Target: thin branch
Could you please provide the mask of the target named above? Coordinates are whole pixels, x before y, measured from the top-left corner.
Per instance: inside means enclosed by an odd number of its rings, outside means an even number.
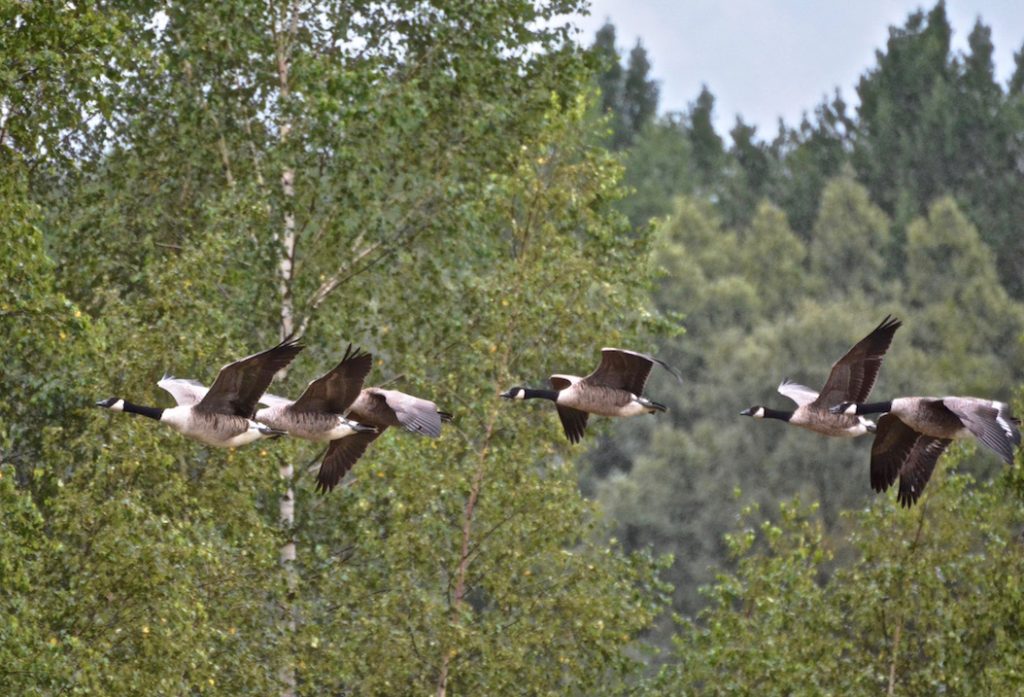
[[[218,140],[218,149],[221,157],[221,161],[223,166],[226,180],[228,187],[233,187],[235,182],[232,172],[229,154],[225,137],[222,132]]]
[[[892,645],[887,696],[892,697],[895,693],[899,650],[905,619],[905,612],[901,612],[896,626]],[[900,583],[900,596],[898,601],[901,606],[906,590],[906,564],[916,551],[920,540],[925,520],[927,501],[920,505],[920,513],[916,533],[901,567],[904,571]]]
[[[470,561],[470,547],[475,507],[481,490],[491,441],[497,417],[497,410],[492,409],[484,435],[476,469],[464,511],[460,560],[455,580],[454,597],[451,605],[452,623],[457,621],[466,593],[466,578]],[[436,697],[446,697],[447,683],[453,651],[444,649],[437,685]]]

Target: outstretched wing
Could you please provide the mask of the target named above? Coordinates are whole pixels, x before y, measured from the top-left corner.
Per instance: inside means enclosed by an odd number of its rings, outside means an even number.
[[[330,491],[335,487],[365,452],[366,449],[387,427],[379,427],[377,432],[361,432],[331,441],[318,472],[316,490],[325,492]]]
[[[372,366],[372,355],[354,348],[349,344],[342,359],[331,371],[309,383],[304,391],[291,407],[294,411],[321,412],[343,414],[360,393],[365,378]]]
[[[902,506],[909,507],[918,500],[934,469],[936,462],[951,441],[927,436],[912,429],[893,414],[885,414],[878,421],[876,434],[871,453],[871,487],[877,492],[885,491],[898,477],[900,481],[897,499]]]
[[[624,349],[606,347],[602,349],[601,363],[592,373],[583,379],[588,382],[626,390],[637,395],[642,395],[653,364],[659,364],[682,383],[681,375],[673,368],[654,356]]]
[[[794,401],[797,405],[802,406],[810,403],[816,400],[819,396],[818,392],[806,386],[798,384],[786,379],[777,388],[778,392]]]
[[[287,366],[304,347],[295,340],[289,337],[273,348],[244,358],[224,366],[208,392],[195,407],[196,410],[211,413],[231,414],[251,418],[255,410],[255,406],[278,370]]]
[[[584,435],[588,419],[589,413],[569,407],[556,404],[556,408],[566,436],[571,443],[578,443]]]
[[[156,383],[158,386],[171,394],[178,406],[187,406],[196,404],[207,394],[208,388],[200,382],[192,379],[177,378],[170,375],[164,375],[162,379]]]
[[[442,414],[438,410],[434,402],[398,391],[397,390],[380,390],[402,427],[409,431],[433,437],[439,437],[441,433]]]
[[[828,378],[816,402],[818,406],[825,408],[844,402],[862,403],[867,399],[874,385],[885,354],[891,343],[894,333],[902,324],[900,320],[887,316],[872,332],[856,344],[833,365]]]
[[[1020,444],[1021,436],[1007,405],[986,400],[952,397],[942,398],[942,403],[961,420],[965,427],[980,441],[999,455],[1006,464],[1012,464],[1015,446]]]

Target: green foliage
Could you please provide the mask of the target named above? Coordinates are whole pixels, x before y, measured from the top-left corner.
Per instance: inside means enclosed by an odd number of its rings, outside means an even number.
[[[834,295],[853,293],[872,293],[886,273],[886,258],[891,255],[891,235],[889,221],[883,212],[871,202],[867,190],[846,175],[829,183],[823,191],[819,213],[813,229],[813,237],[810,248],[810,270],[816,277],[827,280],[829,292]]]
[[[998,484],[975,488],[967,475],[945,475],[939,472],[922,504],[912,510],[899,510],[889,496],[864,510],[847,514],[845,539],[829,539],[810,509],[795,503],[781,505],[777,521],[756,523],[750,509],[742,529],[728,537],[737,570],[722,574],[708,590],[710,605],[696,621],[683,622],[676,650],[677,663],[661,672],[659,689],[672,694],[850,694],[1011,694],[1021,682],[1024,592],[1018,580],[1024,568],[1024,553],[1016,530],[1022,504]]]
[[[130,59],[135,46],[124,39],[130,21],[122,3],[91,3],[88,7],[49,0],[31,3],[5,2],[0,6],[0,44],[4,47],[0,72],[0,165],[23,159],[33,167],[49,164],[54,160],[73,159],[84,149],[98,148],[104,141],[104,125],[110,116],[121,69]]]
[[[628,218],[634,229],[645,225],[654,218],[666,216],[672,212],[674,198],[680,193],[694,190],[696,180],[690,148],[685,126],[678,117],[670,116],[651,124],[638,134],[632,146],[625,151],[623,160],[625,168],[623,183],[629,188],[630,194],[619,202],[619,208]]]
[[[662,327],[649,306],[648,234],[629,234],[619,212],[621,167],[595,141],[587,115],[590,73],[557,18],[575,3],[498,3],[443,3],[429,12],[399,4],[329,3],[293,9],[243,1],[187,7],[126,6],[124,34],[134,39],[131,68],[110,77],[118,86],[103,135],[85,130],[81,160],[43,172],[14,159],[4,190],[2,337],[13,352],[0,382],[0,497],[9,513],[0,531],[3,611],[0,688],[6,694],[271,694],[285,690],[294,674],[299,693],[620,694],[642,669],[639,639],[665,604],[653,559],[608,543],[595,505],[583,498],[554,414],[496,399],[508,383],[541,380],[560,366],[589,366],[604,343],[629,344]],[[315,445],[282,440],[229,452],[206,449],[149,420],[93,409],[95,399],[117,394],[144,404],[168,404],[154,384],[164,370],[210,383],[220,365],[275,342],[285,296],[308,346],[274,390],[291,395],[332,365],[348,340],[374,352],[379,370],[371,378],[435,400],[457,417],[437,442],[391,430],[374,444],[345,485],[328,496],[316,496],[306,468],[321,456]],[[281,465],[296,465],[296,527],[287,530],[277,519]],[[280,283],[281,229],[295,221],[294,273]],[[278,549],[291,538],[298,548],[294,578],[278,563]],[[98,39],[80,49],[98,61],[106,49]],[[294,196],[280,185],[292,175]]]
[[[711,204],[688,198],[678,199],[675,214],[659,229],[653,262],[665,272],[653,296],[663,314],[686,313],[686,336],[662,342],[659,354],[684,371],[685,385],[658,396],[671,406],[670,420],[646,429],[631,423],[615,430],[616,450],[595,455],[587,486],[598,493],[616,524],[615,534],[630,550],[651,547],[675,560],[666,577],[674,586],[674,609],[691,614],[704,604],[695,589],[711,580],[712,568],[729,563],[720,541],[745,503],[752,501],[766,507],[795,494],[820,504],[819,514],[829,536],[842,532],[841,510],[861,507],[870,495],[867,473],[870,439],[827,439],[778,422],[755,422],[736,415],[750,405],[792,408],[774,389],[785,377],[820,390],[832,363],[888,313],[903,319],[873,394],[880,399],[909,394],[971,394],[1006,399],[1024,360],[1022,305],[1001,288],[988,249],[952,201],[938,201],[928,216],[911,223],[905,245],[893,243],[890,221],[847,176],[828,183],[809,250],[789,228],[781,210],[763,201],[748,227],[724,227]],[[996,459],[981,451],[969,466],[980,479],[991,475],[999,465]],[[885,255],[908,260],[890,269]],[[737,499],[732,493],[737,486],[747,494]]]
[[[675,610],[692,614],[705,604],[695,588],[711,580],[711,569],[731,564],[720,541],[746,502],[769,506],[794,494],[815,502],[827,536],[843,532],[841,511],[864,506],[870,439],[829,440],[780,424],[739,419],[736,412],[752,404],[789,408],[774,388],[785,377],[820,389],[833,362],[889,312],[904,320],[873,393],[880,399],[902,394],[970,394],[1008,400],[1017,384],[1024,356],[1018,244],[1003,235],[1021,200],[1019,174],[1011,172],[1024,103],[1012,85],[1005,91],[993,81],[990,30],[978,21],[962,54],[953,53],[943,4],[892,29],[888,43],[857,88],[862,103],[854,115],[837,91],[795,128],[782,124],[773,142],[760,141],[754,129],[737,119],[729,145],[713,130],[713,93],[705,86],[685,117],[662,116],[626,153],[627,179],[637,190],[621,205],[637,227],[659,215],[654,262],[663,275],[652,296],[662,314],[685,317],[686,336],[663,341],[658,351],[687,375],[685,386],[659,398],[671,405],[670,421],[623,425],[592,454],[583,487],[598,494],[616,523],[614,534],[630,549],[650,548],[674,558],[669,573]],[[983,482],[999,470],[998,460],[980,452],[968,462],[971,472]],[[662,625],[659,643],[671,629]]]
[[[597,63],[596,81],[601,95],[600,110],[607,118],[612,130],[609,144],[612,149],[619,150],[630,146],[642,131],[653,122],[656,115],[659,91],[657,85],[649,76],[651,65],[646,52],[639,41],[630,52],[627,65],[624,70],[615,44],[616,36],[614,26],[607,22],[595,35],[595,39],[589,50]]]

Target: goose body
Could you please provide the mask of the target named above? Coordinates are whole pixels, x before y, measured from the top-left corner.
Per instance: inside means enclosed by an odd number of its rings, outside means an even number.
[[[439,410],[434,402],[399,391],[385,389],[378,387],[364,388],[352,405],[348,413],[350,417],[383,430],[389,426],[400,427],[411,432],[436,438],[440,436],[442,422],[451,420],[453,415]]]
[[[295,402],[267,393],[259,400],[269,406],[257,412],[257,420],[301,438],[330,442],[317,476],[317,490],[331,491],[366,451],[368,446],[388,427],[394,426],[432,437],[440,437],[442,421],[451,421],[451,415],[438,410],[435,403],[395,390],[388,390],[376,387],[362,388],[362,383],[372,364],[372,355],[346,352],[346,357],[333,371],[319,380],[330,379],[329,392],[338,398],[329,405],[333,413],[302,411],[300,403],[305,395]],[[315,380],[306,391],[314,388]]]
[[[756,418],[767,418],[785,421],[793,425],[830,437],[856,437],[875,431],[875,423],[861,416],[832,412],[831,407],[845,401],[862,401],[867,398],[876,381],[881,364],[895,332],[901,325],[900,320],[887,316],[874,330],[856,344],[834,363],[825,384],[820,393],[806,386],[785,380],[777,388],[778,392],[794,401],[798,406],[792,411],[770,409],[763,406],[752,406],[739,414]]]
[[[214,447],[238,447],[259,439],[284,435],[281,431],[257,422],[253,418],[257,400],[269,384],[276,372],[289,364],[303,347],[289,338],[274,347],[224,366],[212,386],[208,389],[198,382],[165,376],[156,384],[176,398],[177,406],[169,408],[142,406],[114,396],[97,402],[97,406],[147,417],[164,423],[182,435]]]
[[[341,361],[332,370],[309,383],[299,398],[293,401],[286,398],[265,394],[259,400],[268,406],[257,411],[255,417],[257,421],[271,428],[283,431],[294,437],[312,441],[330,443],[321,464],[317,490],[333,488],[322,484],[325,478],[336,483],[354,464],[359,455],[353,456],[351,449],[336,447],[336,443],[358,435],[377,434],[376,428],[346,418],[344,414],[359,394],[364,380],[372,365],[372,355],[353,348],[350,343]]]
[[[603,348],[601,363],[592,373],[584,377],[562,374],[552,374],[549,379],[551,390],[514,387],[502,394],[503,398],[516,400],[542,398],[554,402],[566,436],[572,444],[579,442],[584,435],[589,414],[610,417],[628,417],[667,411],[666,406],[641,396],[654,363],[660,365],[681,381],[679,374],[664,362],[650,355],[617,348]]]
[[[946,397],[905,397],[883,402],[864,404],[845,402],[831,408],[836,412],[848,415],[882,413],[871,453],[871,485],[876,492],[885,491],[899,478],[898,502],[908,508],[918,500],[933,471],[937,460],[953,440],[973,437],[998,454],[1005,463],[1012,464],[1015,449],[1020,445],[1019,420],[1014,417],[1006,403],[979,398],[950,396]]]

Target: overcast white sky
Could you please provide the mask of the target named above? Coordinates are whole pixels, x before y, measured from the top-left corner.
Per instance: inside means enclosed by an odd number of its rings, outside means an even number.
[[[660,111],[684,111],[705,82],[716,97],[716,128],[723,137],[734,126],[736,113],[758,127],[758,134],[768,140],[776,134],[778,117],[795,126],[804,112],[809,112],[838,85],[846,102],[856,104],[855,81],[875,62],[874,51],[884,48],[890,25],[903,26],[908,15],[917,8],[932,9],[934,0],[924,3],[905,0],[860,0],[856,2],[823,2],[819,0],[591,0],[591,15],[578,18],[581,44],[590,45],[594,34],[608,18],[616,26],[619,51],[625,56],[640,38],[652,63],[652,73],[660,88]],[[962,49],[978,15],[992,29],[997,76],[1005,85],[1013,70],[1013,55],[1024,43],[1024,0],[946,0],[946,10],[952,26],[954,49]]]

